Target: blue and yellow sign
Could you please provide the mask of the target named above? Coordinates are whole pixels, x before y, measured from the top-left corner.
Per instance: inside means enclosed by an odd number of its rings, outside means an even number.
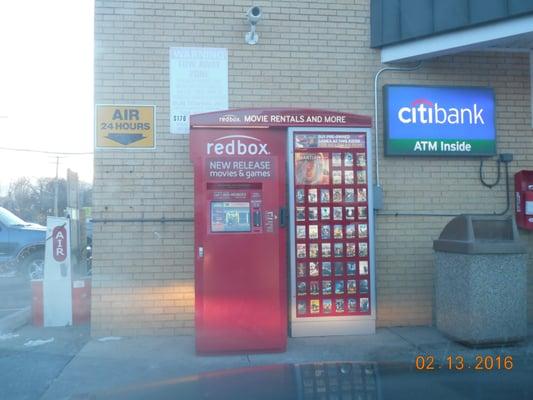
[[[155,148],[155,106],[139,105],[96,105],[95,147],[98,149],[106,148],[151,149]]]

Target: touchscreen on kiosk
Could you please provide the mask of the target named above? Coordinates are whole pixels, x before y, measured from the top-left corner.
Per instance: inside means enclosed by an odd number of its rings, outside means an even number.
[[[231,202],[213,201],[211,204],[211,232],[251,232],[250,209],[250,202]]]

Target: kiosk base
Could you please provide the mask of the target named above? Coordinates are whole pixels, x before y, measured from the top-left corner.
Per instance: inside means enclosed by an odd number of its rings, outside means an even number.
[[[337,335],[356,335],[375,334],[375,319],[373,319],[336,321],[330,319],[325,321],[293,321],[291,325],[291,337],[297,337],[330,336]]]

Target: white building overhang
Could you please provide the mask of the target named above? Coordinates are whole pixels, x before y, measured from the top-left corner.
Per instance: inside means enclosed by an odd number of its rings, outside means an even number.
[[[461,53],[468,51],[476,51],[525,52],[529,53],[531,98],[531,123],[533,128],[533,15],[488,24],[472,28],[442,34],[393,45],[386,46],[381,49],[381,63],[390,63],[414,61],[420,61],[437,57]]]

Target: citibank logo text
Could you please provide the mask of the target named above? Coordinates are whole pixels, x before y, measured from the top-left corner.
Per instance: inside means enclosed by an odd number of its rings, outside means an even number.
[[[400,122],[404,124],[439,124],[462,125],[466,124],[475,125],[486,125],[483,116],[484,109],[480,107],[475,103],[470,107],[456,108],[453,107],[449,108],[440,107],[437,102],[434,103],[426,99],[417,99],[411,103],[411,107],[401,107],[398,111],[397,117]]]

